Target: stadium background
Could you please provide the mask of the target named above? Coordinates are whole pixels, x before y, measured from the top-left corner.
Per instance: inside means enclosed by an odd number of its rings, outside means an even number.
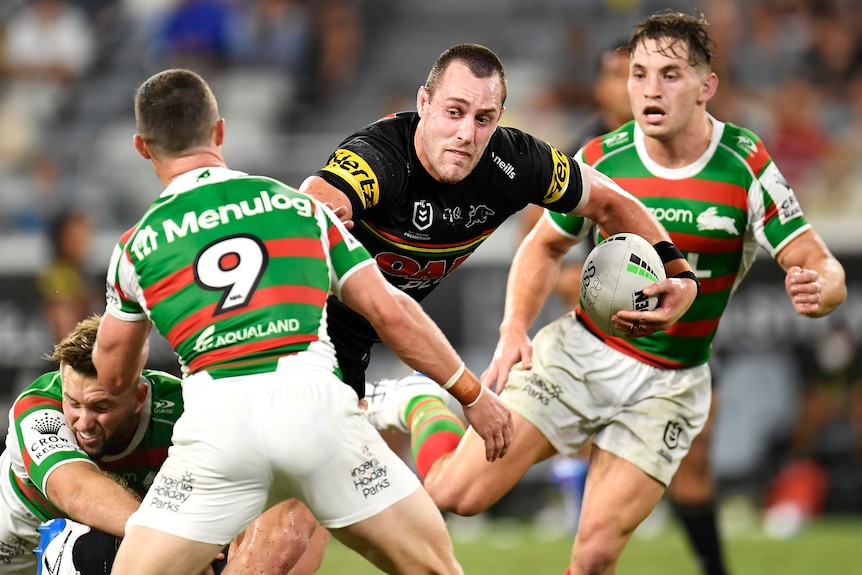
[[[712,451],[724,501],[734,502],[742,495],[756,511],[780,465],[790,460],[794,424],[809,386],[829,386],[834,400],[824,429],[812,441],[814,454],[829,463],[829,490],[825,512],[831,515],[862,515],[862,374],[859,369],[862,317],[862,6],[850,0],[471,0],[55,0],[4,0],[0,9],[3,44],[0,83],[0,365],[0,422],[5,429],[7,408],[18,391],[49,366],[40,357],[52,344],[35,278],[51,259],[46,226],[58,213],[83,212],[93,225],[86,271],[97,290],[113,243],[161,190],[150,168],[134,151],[132,100],[135,87],[153,72],[171,66],[192,66],[212,84],[227,123],[226,159],[233,168],[274,176],[296,186],[321,165],[343,136],[389,112],[415,108],[415,92],[439,52],[460,41],[486,44],[501,56],[509,77],[510,94],[503,123],[522,128],[565,150],[593,110],[590,89],[596,52],[628,34],[641,17],[663,7],[705,12],[718,43],[719,97],[710,108],[718,117],[750,127],[761,136],[798,195],[806,213],[848,271],[849,300],[832,316],[814,321],[796,317],[784,293],[780,270],[764,253],[732,302],[720,329],[715,368],[723,405]],[[517,221],[509,222],[426,301],[427,307],[477,373],[485,367],[495,344],[508,266],[518,238]],[[50,59],[52,46],[65,70],[55,75],[9,46],[15,32],[33,24],[24,18],[30,9],[57,4],[64,24],[37,37],[38,52]],[[847,365],[829,366],[820,344],[845,328],[851,336],[852,353]],[[513,514],[542,507],[530,497],[545,480],[545,469],[538,469],[508,501]],[[371,377],[400,375],[406,371],[380,346],[372,362]],[[176,372],[176,363],[164,344],[154,337],[151,365]],[[540,323],[565,311],[554,300],[547,305]]]

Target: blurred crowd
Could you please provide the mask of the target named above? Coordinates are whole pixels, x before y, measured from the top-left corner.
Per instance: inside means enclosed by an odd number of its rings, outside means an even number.
[[[277,120],[282,120],[294,107],[310,101],[318,105],[350,82],[361,50],[362,34],[357,0],[6,0],[0,8],[0,129],[5,136],[0,141],[0,180],[7,191],[0,220],[0,231],[47,231],[49,222],[62,211],[78,209],[75,187],[81,185],[75,166],[56,137],[57,129],[76,121],[76,116],[87,115],[91,124],[109,120],[118,107],[128,116],[135,84],[159,68],[189,67],[213,79],[228,70],[247,70],[257,72],[244,87],[253,108],[255,91],[269,89],[280,98]],[[114,95],[113,101],[102,107],[90,85],[99,78],[131,76]]]

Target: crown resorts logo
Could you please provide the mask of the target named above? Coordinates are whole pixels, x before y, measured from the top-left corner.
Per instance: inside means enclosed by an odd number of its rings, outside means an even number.
[[[63,421],[59,414],[45,413],[34,421],[31,428],[35,431],[43,435],[50,435],[57,434],[63,425]]]

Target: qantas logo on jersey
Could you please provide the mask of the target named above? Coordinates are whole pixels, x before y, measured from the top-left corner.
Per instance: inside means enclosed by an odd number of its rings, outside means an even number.
[[[294,318],[289,318],[245,327],[217,335],[215,326],[211,325],[204,329],[198,336],[193,349],[198,353],[215,348],[219,348],[249,340],[289,332],[297,332],[300,328],[300,321]]]
[[[514,180],[516,176],[515,168],[512,164],[507,162],[501,158],[493,152],[491,152],[491,157],[493,162],[502,170],[504,174],[508,176],[510,180]]]
[[[295,210],[300,216],[311,217],[313,213],[313,204],[311,199],[306,197],[289,197],[283,194],[269,192],[264,190],[251,200],[244,200],[237,203],[228,203],[213,209],[206,209],[199,213],[194,211],[186,212],[179,224],[170,218],[160,222],[166,242],[171,243],[188,235],[199,233],[202,229],[207,230],[216,228],[221,225],[249,217],[280,210]],[[139,261],[158,249],[159,243],[159,233],[149,224],[134,235],[130,248]]]

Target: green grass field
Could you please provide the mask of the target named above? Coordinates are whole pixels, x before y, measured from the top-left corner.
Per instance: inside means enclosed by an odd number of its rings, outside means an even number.
[[[798,536],[783,540],[775,540],[756,534],[725,538],[726,554],[733,575],[835,575],[862,574],[862,518],[819,520]],[[453,529],[456,553],[467,575],[562,575],[568,562],[571,540],[567,535],[543,533],[531,525],[515,524],[496,524],[477,534],[467,535]],[[625,550],[618,571],[618,575],[699,575],[691,553],[678,529],[671,527],[652,537],[635,536]],[[320,573],[324,575],[369,575],[381,573],[361,558],[334,540],[330,545]]]

